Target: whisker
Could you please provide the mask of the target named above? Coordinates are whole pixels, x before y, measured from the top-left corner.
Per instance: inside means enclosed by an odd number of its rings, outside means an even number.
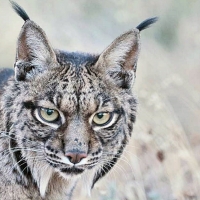
[[[107,168],[107,165],[109,165],[112,168],[112,166],[110,164],[107,164],[106,166],[104,162],[99,162],[100,165],[101,165],[100,170],[103,170],[105,174],[108,174],[108,175],[112,176],[113,174],[115,180],[118,180],[116,179],[116,174],[115,174],[116,173],[116,170],[115,169],[114,170],[113,169],[111,173],[108,173],[110,170]],[[107,169],[105,170],[105,169]],[[102,164],[101,164],[102,163]],[[107,171],[106,171],[107,170]]]
[[[11,139],[14,140],[18,141],[18,139],[16,139],[16,138],[11,136],[9,132],[3,132],[5,131],[2,132],[1,130],[0,134],[0,138],[6,137]],[[30,142],[33,143],[35,142],[36,144],[36,141],[29,140],[28,138],[24,138],[25,140]],[[2,134],[4,135],[1,135]],[[8,136],[8,134],[9,134],[9,135]]]
[[[37,159],[38,162],[39,161],[44,161],[45,159],[40,160],[42,159],[38,159],[39,158],[43,158],[43,156],[37,156],[35,157],[27,157],[29,158],[25,160],[28,161],[29,160],[33,160]],[[20,172],[23,173],[29,166],[28,165]],[[23,165],[23,163],[20,165],[19,166]]]
[[[126,177],[127,181],[128,179],[126,173],[127,172],[123,169],[124,168],[119,165],[120,164],[116,165],[115,164],[115,162],[107,160],[108,159],[105,159],[101,161],[108,162],[110,163],[106,164],[106,165],[110,164],[109,165],[111,168],[114,167],[114,164],[116,168],[117,168],[121,171],[123,172],[121,173],[124,173]]]

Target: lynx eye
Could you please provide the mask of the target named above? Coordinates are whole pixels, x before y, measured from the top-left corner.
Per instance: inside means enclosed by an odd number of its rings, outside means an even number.
[[[112,113],[106,112],[99,112],[101,113],[97,113],[93,118],[93,122],[97,125],[101,126],[104,125],[109,122],[112,117]]]
[[[47,122],[55,122],[59,117],[59,112],[53,109],[45,108],[39,108],[38,113],[41,119]]]

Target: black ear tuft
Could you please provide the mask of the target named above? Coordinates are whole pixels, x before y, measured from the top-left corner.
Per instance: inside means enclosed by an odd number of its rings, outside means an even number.
[[[139,31],[141,31],[149,27],[154,23],[158,21],[158,17],[153,17],[155,18],[151,18],[147,19],[141,23],[136,27]]]
[[[12,6],[12,7],[18,15],[22,18],[23,18],[24,21],[30,20],[29,16],[27,14],[24,9],[17,4],[17,3],[10,0],[10,2]]]

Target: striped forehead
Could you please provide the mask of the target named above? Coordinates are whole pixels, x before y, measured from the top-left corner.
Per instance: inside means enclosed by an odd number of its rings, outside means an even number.
[[[39,85],[41,86],[39,90],[44,95],[41,95],[40,99],[46,99],[50,97],[52,102],[62,111],[70,112],[73,113],[77,110],[85,112],[85,111],[92,112],[96,109],[98,103],[96,96],[102,91],[100,84],[102,85],[102,83],[96,72],[95,73],[91,70],[98,56],[93,56],[89,54],[75,53],[70,53],[58,51],[57,55],[57,59],[60,65],[58,68],[54,68],[49,70],[46,74],[42,75],[34,87],[35,89]]]
[[[96,101],[96,97],[100,91],[99,82],[98,77],[95,76],[89,73],[88,74],[88,69],[81,67],[77,69],[76,67],[70,67],[65,75],[59,83],[58,92],[62,93],[62,97],[60,106],[62,110],[67,110],[67,112],[74,112],[77,110],[82,111],[86,111],[91,112],[95,110],[97,105]]]
[[[99,102],[95,101],[95,95],[90,93],[91,94],[79,93],[81,94],[73,93],[69,94],[65,93],[62,98],[61,100],[60,107],[61,111],[66,111],[67,113],[71,113],[71,114],[79,112],[90,113],[96,112],[95,111],[98,105],[98,103]]]
[[[105,84],[98,75],[98,74],[90,72],[87,68],[83,66],[79,68],[72,66],[65,66],[67,67],[62,66],[61,68],[52,71],[48,73],[43,76],[36,82],[32,88],[31,93],[34,94],[34,98],[38,101],[43,100],[47,102],[52,102],[46,105],[53,105],[61,111],[71,115],[82,112],[87,115],[87,114],[91,114],[95,112],[99,106],[105,99],[108,100],[110,96]],[[45,107],[45,104],[42,105]]]

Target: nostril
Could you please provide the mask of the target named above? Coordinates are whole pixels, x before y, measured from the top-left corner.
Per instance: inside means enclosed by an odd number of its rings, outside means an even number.
[[[69,161],[74,164],[75,164],[79,163],[82,159],[87,157],[87,154],[85,153],[78,153],[72,152],[68,152],[64,155],[67,157],[68,157]]]

